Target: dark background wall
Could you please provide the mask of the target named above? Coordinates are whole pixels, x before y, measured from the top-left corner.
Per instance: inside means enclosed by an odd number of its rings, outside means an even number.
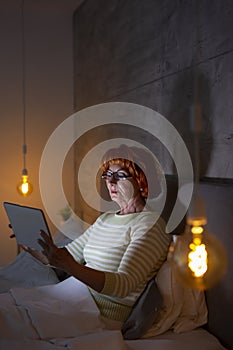
[[[74,16],[75,39],[74,43],[75,65],[75,106],[76,110],[103,102],[116,101],[132,102],[149,107],[159,112],[171,122],[177,129],[186,143],[191,155],[193,155],[192,118],[194,107],[194,77],[198,77],[198,90],[202,111],[202,130],[200,146],[201,162],[201,175],[218,178],[233,178],[233,164],[232,160],[233,142],[233,95],[232,91],[233,79],[233,1],[207,0],[200,1],[190,0],[185,1],[179,0],[142,0],[86,0]],[[166,173],[172,172],[169,161],[161,160]]]

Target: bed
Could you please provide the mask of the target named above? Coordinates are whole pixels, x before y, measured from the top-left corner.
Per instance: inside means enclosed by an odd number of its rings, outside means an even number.
[[[161,350],[180,350],[191,349],[220,350],[225,349],[216,338],[203,328],[196,326],[204,321],[203,314],[188,316],[177,311],[183,309],[182,294],[180,288],[173,290],[175,298],[171,298],[172,293],[169,288],[169,302],[162,318],[163,322],[155,329],[156,336],[148,335],[141,339],[131,340],[124,339],[120,330],[110,330],[105,328],[99,316],[99,311],[94,302],[87,287],[72,276],[59,283],[31,288],[17,287],[11,288],[10,293],[3,293],[0,298],[1,302],[0,314],[1,324],[0,335],[1,333],[0,349],[34,350],[38,349],[68,349],[72,350],[79,349],[87,350],[97,348],[102,350],[113,349],[119,350],[123,349],[136,350],[146,349]],[[165,269],[166,278],[169,274],[169,270]],[[7,315],[3,310],[7,304]],[[8,308],[10,304],[18,307]],[[200,303],[200,296],[196,301]],[[191,297],[190,290],[187,296]],[[178,328],[183,326],[182,331]]]
[[[176,350],[191,349],[216,350],[233,349],[232,328],[232,302],[231,298],[233,290],[232,275],[232,259],[230,255],[232,248],[232,235],[231,237],[233,198],[233,184],[203,183],[200,187],[206,202],[209,227],[214,234],[218,235],[225,245],[228,253],[228,271],[218,286],[204,293],[185,288],[178,283],[172,273],[169,262],[165,262],[157,275],[156,280],[162,294],[164,305],[153,325],[142,338],[133,340],[124,339],[120,330],[112,330],[106,329],[101,321],[98,310],[86,286],[72,277],[68,277],[61,281],[53,269],[44,266],[24,252],[20,253],[12,263],[0,270],[0,310],[5,319],[1,324],[0,349],[35,350],[81,349],[88,350],[93,348],[119,350],[123,349],[134,350]],[[9,313],[4,313],[4,306],[9,303],[18,305]],[[71,237],[64,237],[59,233],[56,243],[61,245]],[[26,324],[22,320],[27,319],[26,326],[21,326],[17,328],[19,324]],[[74,225],[71,218],[66,225]],[[54,301],[47,304],[48,298]],[[10,293],[4,293],[10,289]],[[79,295],[79,298],[73,297]]]

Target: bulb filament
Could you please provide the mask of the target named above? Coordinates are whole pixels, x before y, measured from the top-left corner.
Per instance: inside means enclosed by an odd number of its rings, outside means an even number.
[[[17,189],[19,193],[20,194],[24,196],[28,196],[30,193],[31,195],[31,193],[33,189],[32,185],[28,180],[28,175],[22,175],[21,180],[21,181],[18,186]]]
[[[188,255],[188,266],[189,268],[192,272],[194,277],[198,278],[199,277],[203,277],[206,272],[208,268],[208,256],[206,248],[206,245],[202,243],[201,235],[203,231],[203,227],[192,227],[191,231],[193,234],[193,239],[192,243],[189,244],[190,251]]]
[[[22,192],[22,193],[26,195],[28,193],[29,189],[29,185],[27,181],[25,183],[24,180],[21,186]]]

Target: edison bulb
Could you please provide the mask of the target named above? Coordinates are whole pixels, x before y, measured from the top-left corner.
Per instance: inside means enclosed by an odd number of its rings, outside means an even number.
[[[225,249],[221,242],[216,237],[209,233],[202,227],[198,226],[199,227],[187,227],[185,234],[178,237],[171,249],[171,260],[175,273],[182,283],[192,288],[202,290],[209,289],[219,282],[226,270],[227,260]]]
[[[28,176],[27,172],[23,171],[22,173],[21,182],[18,184],[17,189],[18,193],[23,196],[27,196],[31,194],[33,190],[33,186],[32,185],[28,180]]]

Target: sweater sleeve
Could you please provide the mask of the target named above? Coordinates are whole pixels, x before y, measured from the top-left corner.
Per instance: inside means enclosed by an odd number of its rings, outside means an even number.
[[[70,243],[66,245],[66,248],[76,261],[81,264],[85,264],[85,261],[83,253],[84,248],[93,229],[93,225],[92,225],[80,236],[76,239]]]
[[[159,221],[147,231],[145,227],[148,227],[148,222],[143,222],[143,219],[138,226],[134,228],[130,242],[123,256],[117,272],[105,272],[105,284],[101,293],[107,295],[122,298],[126,297],[137,288],[137,286],[148,281],[148,279],[155,275],[158,270],[167,256],[168,249],[171,241],[171,236],[165,233],[164,224]]]

